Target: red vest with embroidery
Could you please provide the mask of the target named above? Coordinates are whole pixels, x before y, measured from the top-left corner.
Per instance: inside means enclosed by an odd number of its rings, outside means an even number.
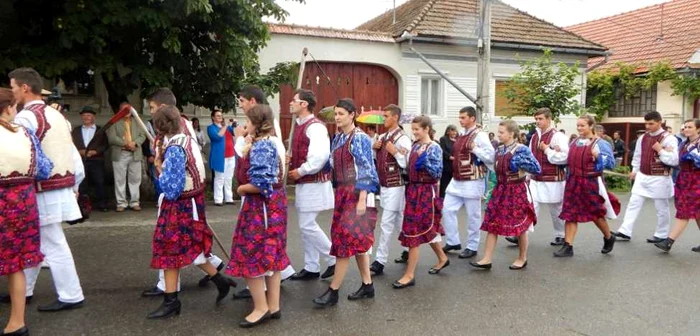
[[[427,152],[428,148],[433,145],[432,143],[427,145],[421,144],[417,144],[413,145],[409,158],[408,167],[408,171],[409,183],[418,184],[436,184],[438,181],[438,179],[434,178],[424,169],[416,170],[415,165],[417,161],[420,156],[418,152],[421,147],[426,146],[423,152]]]
[[[687,172],[700,173],[700,168],[696,167],[692,160],[679,160],[679,167],[681,172]],[[700,146],[700,139],[696,139],[693,143],[686,141],[681,147],[679,153],[679,157],[681,158],[688,153],[692,151]]]
[[[196,156],[195,150],[199,153],[199,149],[193,146],[194,141],[190,136],[186,136],[170,141],[165,150],[170,147],[175,146],[181,147],[184,151],[186,156],[185,171],[186,178],[185,187],[178,199],[187,199],[199,195],[205,191],[205,181],[202,175],[203,171],[203,162],[199,162],[201,159],[201,153],[199,159]],[[198,168],[198,162],[200,166]]]
[[[386,150],[386,144],[389,143],[395,144],[400,137],[405,134],[398,128],[391,137],[387,137],[382,141],[382,145],[378,151],[376,156],[377,160],[377,171],[380,184],[383,187],[394,187],[403,186],[405,183],[402,176],[400,167],[395,157]]]
[[[306,135],[306,131],[309,126],[313,124],[320,124],[326,127],[320,120],[315,117],[311,117],[311,118],[294,129],[292,147],[294,152],[290,161],[290,170],[298,169],[303,164],[307,161],[307,157],[309,149],[310,140]],[[327,169],[323,168],[318,173],[303,176],[301,179],[293,182],[294,184],[315,183],[325,182],[330,180],[330,173]]]
[[[354,184],[356,181],[356,175],[354,158],[350,150],[351,143],[356,133],[360,132],[360,128],[356,128],[349,136],[345,144],[344,144],[333,151],[333,175],[334,181],[338,184]]]
[[[472,154],[471,149],[471,144],[475,142],[476,137],[480,131],[477,129],[468,134],[464,135],[458,137],[452,149],[452,155],[454,158],[452,165],[453,165],[453,179],[460,181],[463,180],[475,180],[484,178],[487,170],[485,164],[477,165],[475,155]]]
[[[500,184],[512,184],[524,182],[526,178],[525,174],[519,171],[512,172],[510,168],[510,164],[515,152],[520,145],[516,143],[511,148],[507,148],[503,145],[499,146],[496,152],[495,170],[497,178],[497,182]]]
[[[41,143],[42,150],[47,155],[54,165],[50,175],[49,179],[36,182],[37,192],[41,192],[66,188],[73,187],[75,183],[74,169],[71,148],[72,142],[71,131],[65,118],[60,112],[52,109],[47,112],[47,105],[43,103],[30,105],[24,108],[33,113],[36,118],[38,126],[35,134]],[[47,113],[52,114],[47,117]]]
[[[661,143],[669,134],[665,131],[664,131],[653,137],[649,132],[645,133],[642,139],[641,150],[640,172],[646,175],[655,176],[669,176],[672,168],[662,163],[657,152],[651,147],[657,142]]]
[[[550,182],[554,182],[563,181],[565,178],[565,174],[564,167],[560,165],[555,165],[550,163],[547,158],[545,151],[539,149],[540,142],[544,142],[548,147],[556,133],[556,129],[553,128],[543,134],[541,139],[537,131],[533,136],[530,142],[530,148],[541,167],[541,174],[535,175],[532,178],[537,181]]]
[[[594,177],[601,176],[601,172],[595,171],[595,158],[593,157],[592,150],[595,145],[600,140],[597,138],[585,146],[576,146],[577,139],[570,143],[567,163],[568,163],[569,174],[573,176],[586,177]]]
[[[15,133],[0,125],[0,144],[2,147],[2,155],[0,155],[0,187],[6,187],[34,183],[36,172],[36,153],[28,132],[25,128],[14,126]]]

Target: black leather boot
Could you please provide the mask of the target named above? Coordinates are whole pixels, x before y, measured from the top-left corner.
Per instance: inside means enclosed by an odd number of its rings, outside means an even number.
[[[211,281],[216,285],[218,292],[217,298],[216,299],[216,303],[219,304],[222,299],[226,297],[229,293],[231,287],[235,287],[237,286],[236,282],[232,279],[227,277],[222,276],[219,272],[217,274],[211,277]]]
[[[373,285],[373,283],[367,284],[363,283],[361,287],[355,292],[349,295],[348,296],[348,300],[357,300],[365,298],[374,298],[375,293]]]
[[[554,257],[572,257],[574,254],[573,246],[566,242],[565,241],[561,248],[557,251],[553,253]]]
[[[611,238],[605,239],[604,237],[604,245],[601,251],[601,253],[606,254],[610,253],[613,249],[614,245],[616,241],[616,236],[615,236],[611,234],[610,237]]]
[[[318,305],[321,306],[332,306],[338,303],[339,291],[340,290],[335,290],[329,287],[326,292],[325,292],[320,296],[314,299],[313,302]]]
[[[672,247],[673,243],[675,242],[674,240],[670,238],[666,238],[666,239],[660,242],[654,244],[656,247],[664,251],[665,252],[669,252]]]
[[[156,319],[169,317],[173,315],[179,315],[181,308],[181,302],[179,301],[177,292],[172,293],[164,293],[164,300],[160,307],[156,310],[148,314],[147,319]]]

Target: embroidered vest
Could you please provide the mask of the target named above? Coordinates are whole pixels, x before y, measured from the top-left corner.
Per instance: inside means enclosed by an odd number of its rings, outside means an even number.
[[[424,169],[416,170],[415,165],[417,161],[420,156],[418,152],[421,147],[425,146],[425,152],[432,146],[437,145],[433,143],[426,145],[420,144],[418,143],[413,145],[409,158],[408,167],[408,171],[409,183],[416,184],[436,184],[438,181],[438,179],[434,178]]]
[[[315,117],[313,117],[308,120],[294,129],[292,148],[295,150],[290,161],[290,170],[298,169],[301,165],[305,163],[308,155],[310,140],[306,135],[306,131],[309,126],[313,124],[320,124],[326,127],[320,120]],[[288,182],[298,184],[313,183],[318,183],[325,182],[330,180],[330,172],[325,166],[318,173],[303,176],[302,178],[296,181],[290,181]]]
[[[193,138],[186,136],[177,136],[170,140],[166,148],[173,146],[178,146],[184,149],[186,157],[185,187],[178,199],[185,199],[193,197],[205,191],[205,177],[206,172],[203,159],[197,145],[194,142]]]
[[[549,146],[553,138],[556,133],[556,129],[553,128],[542,134],[541,139],[538,133],[534,134],[530,142],[530,148],[541,167],[541,174],[535,175],[532,178],[537,181],[548,182],[553,182],[564,181],[565,177],[565,173],[564,166],[551,164],[548,160],[545,151],[539,149],[539,143],[542,142]]]
[[[356,181],[356,174],[354,158],[349,149],[355,134],[362,131],[357,127],[349,136],[345,144],[344,144],[333,151],[333,178],[335,183],[340,184],[354,184]]]
[[[460,181],[463,180],[477,180],[485,177],[487,169],[485,165],[476,163],[476,158],[472,153],[470,148],[476,137],[480,131],[477,129],[470,133],[458,137],[452,149],[452,155],[454,159],[452,164],[453,168],[453,179]]]
[[[381,148],[378,151],[376,156],[377,160],[376,164],[379,181],[382,187],[395,187],[402,186],[406,183],[403,178],[401,169],[395,157],[386,150],[386,144],[389,143],[395,144],[396,142],[404,133],[401,129],[397,129],[391,137],[384,137]]]
[[[686,140],[680,149],[679,153],[679,157],[681,158],[688,153],[692,151],[700,146],[700,139],[698,139],[692,143]],[[700,168],[696,167],[693,161],[683,160],[679,160],[679,167],[681,172],[687,172],[700,173]]]
[[[651,147],[657,142],[661,143],[669,134],[668,132],[664,131],[653,137],[650,132],[645,133],[642,139],[641,150],[640,172],[646,175],[655,176],[670,176],[671,172],[671,167],[667,166],[660,161],[659,154]]]
[[[595,171],[595,162],[592,153],[592,149],[600,139],[598,138],[586,145],[582,146],[576,145],[577,140],[574,140],[570,145],[567,163],[568,163],[569,174],[573,176],[588,177],[594,177],[601,176],[601,172]]]
[[[37,192],[47,191],[73,187],[75,183],[72,143],[71,131],[68,123],[64,116],[56,110],[42,103],[28,106],[24,109],[33,113],[36,118],[38,126],[35,134],[41,143],[42,150],[47,155],[54,165],[48,180],[41,181],[37,181]]]
[[[526,173],[520,170],[512,172],[510,168],[510,164],[515,152],[521,145],[516,143],[510,148],[505,147],[504,145],[500,145],[496,153],[495,170],[497,177],[497,182],[500,184],[512,184],[524,182],[526,178]]]
[[[36,170],[36,153],[32,144],[28,131],[22,127],[15,126],[16,132],[12,132],[4,127],[0,126],[0,145],[2,148],[2,155],[0,155],[0,187],[33,183],[35,178]]]

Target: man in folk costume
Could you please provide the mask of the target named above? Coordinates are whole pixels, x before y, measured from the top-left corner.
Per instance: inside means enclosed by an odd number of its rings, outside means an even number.
[[[37,203],[39,208],[41,249],[50,268],[58,299],[51,304],[37,307],[39,311],[58,311],[82,307],[85,300],[71,251],[60,222],[80,219],[81,215],[74,191],[84,176],[82,161],[78,152],[72,142],[70,125],[61,113],[48,106],[41,100],[42,78],[33,68],[20,68],[13,71],[8,75],[14,96],[25,108],[14,118],[16,123],[34,132],[41,142],[41,148],[53,163],[54,167],[48,180],[37,182]],[[38,266],[24,270],[27,280],[27,298],[32,299],[35,284],[41,268]]]
[[[312,112],[316,104],[315,94],[310,90],[298,89],[290,104],[290,111],[297,116],[296,120],[297,124],[293,134],[292,155],[289,159],[290,167],[288,178],[296,184],[295,206],[298,212],[299,224],[304,244],[304,269],[292,276],[292,280],[307,280],[319,278],[325,279],[334,275],[336,258],[330,255],[331,241],[315,221],[320,212],[334,208],[334,195],[330,178],[330,172],[328,164],[330,157],[330,139],[325,124],[315,117]],[[321,256],[326,260],[328,267],[324,273],[320,273],[320,260]]]
[[[149,111],[152,117],[160,107],[167,106],[171,106],[175,107],[177,104],[177,100],[173,92],[168,88],[159,88],[152,93],[147,100],[149,107]],[[158,134],[153,127],[152,120],[147,123],[147,128],[158,144],[152,144],[149,148],[154,157],[154,162],[149,161],[149,165],[155,163],[156,150],[161,152],[158,156],[162,158],[164,148],[157,148],[162,147],[163,136]],[[142,292],[142,296],[147,297],[160,296],[164,294],[165,288],[165,279],[164,272],[161,268],[158,273],[160,278],[155,287],[147,289]],[[180,121],[181,130],[184,135],[189,136],[194,144],[198,146],[197,150],[201,152],[196,135],[193,130],[190,122],[181,116]],[[210,252],[206,257],[209,262],[217,268],[217,271],[221,271],[225,266],[221,258]],[[198,283],[200,287],[205,287],[212,278],[206,274]],[[152,172],[153,173],[154,185],[158,186],[158,177],[159,173],[157,173],[154,165]],[[160,188],[156,187],[159,199],[158,205],[160,206]],[[180,292],[180,280],[178,277],[177,291]]]
[[[674,192],[672,176],[672,167],[677,166],[679,161],[678,146],[677,138],[662,128],[662,115],[655,110],[644,115],[646,133],[637,141],[632,161],[632,171],[629,178],[635,180],[622,225],[614,235],[623,240],[630,240],[635,223],[646,199],[653,199],[657,213],[657,227],[653,237],[647,239],[647,243],[657,243],[663,241],[668,237],[670,226],[670,218],[669,199],[674,196]]]
[[[462,249],[459,234],[457,214],[462,205],[466,206],[468,225],[468,237],[466,247],[458,257],[464,259],[476,256],[479,244],[480,234],[480,228],[482,220],[481,204],[486,185],[484,181],[487,170],[487,165],[494,165],[495,150],[489,140],[488,135],[477,127],[476,118],[476,110],[470,106],[461,108],[459,118],[460,124],[463,128],[453,147],[452,153],[453,159],[453,178],[446,190],[443,209],[444,227],[446,234],[446,245],[442,248],[445,252]]]
[[[375,275],[381,275],[387,262],[390,238],[395,230],[401,228],[403,221],[403,215],[405,204],[405,183],[403,173],[406,169],[408,157],[412,146],[412,142],[399,126],[399,121],[401,117],[401,109],[394,104],[384,107],[384,125],[387,129],[386,133],[382,134],[372,147],[376,150],[376,165],[381,188],[380,194],[383,211],[381,222],[381,232],[375,260],[370,267],[370,271]],[[403,262],[405,258],[401,257],[396,260]]]
[[[534,115],[537,126],[536,132],[531,139],[529,147],[542,168],[540,174],[531,175],[529,186],[532,195],[535,212],[538,219],[542,204],[548,204],[554,228],[554,238],[550,245],[559,246],[563,244],[565,235],[564,229],[565,223],[559,216],[562,210],[562,204],[565,186],[565,168],[568,157],[568,137],[563,133],[556,130],[552,124],[552,114],[550,108],[539,108]],[[506,237],[508,241],[518,244],[517,237]]]
[[[251,109],[259,104],[266,104],[265,95],[260,87],[252,85],[248,85],[239,92],[238,97],[239,106],[245,114]],[[244,162],[244,158],[239,154],[244,152],[247,143],[252,143],[252,135],[248,135],[244,125],[240,125],[234,129],[235,141],[235,153],[237,153],[237,161],[240,163]],[[246,181],[248,172],[246,168],[249,165],[241,164],[236,164],[234,171],[234,175],[240,186],[242,181]],[[233,299],[247,299],[252,298],[250,290],[247,287],[238,291],[233,294]],[[284,282],[296,273],[291,263],[281,272],[281,281]],[[274,126],[276,136],[271,138],[275,141],[281,141],[281,132],[277,118],[275,119]]]

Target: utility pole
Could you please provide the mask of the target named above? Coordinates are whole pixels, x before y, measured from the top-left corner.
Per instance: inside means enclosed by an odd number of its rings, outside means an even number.
[[[491,0],[480,0],[480,25],[479,34],[477,42],[478,56],[477,83],[477,99],[480,104],[477,104],[477,121],[485,127],[488,125],[483,125],[485,119],[488,120],[490,113],[490,89],[491,75],[490,71],[491,37]]]
[[[396,0],[394,0],[393,3],[393,12],[392,25],[396,23]]]

